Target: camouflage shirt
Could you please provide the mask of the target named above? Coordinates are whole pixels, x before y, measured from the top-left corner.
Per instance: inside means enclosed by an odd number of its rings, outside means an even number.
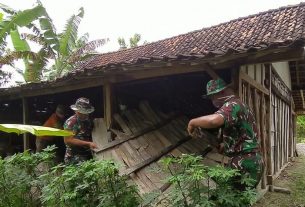
[[[68,119],[66,121],[64,125],[64,129],[68,130],[73,131],[74,135],[74,138],[79,139],[85,141],[92,141],[91,133],[93,128],[93,123],[91,119],[84,120],[80,120],[75,114]],[[82,147],[76,146],[69,146],[67,145],[66,151],[65,160],[70,159],[75,156],[78,155],[89,156],[92,154],[91,153],[90,149]]]
[[[243,103],[240,99],[236,97],[231,97],[216,113],[221,115],[224,119],[223,133],[224,149],[224,153],[228,156],[233,156],[245,153],[254,152],[259,149],[259,145],[257,129],[255,119],[253,114],[247,105]]]

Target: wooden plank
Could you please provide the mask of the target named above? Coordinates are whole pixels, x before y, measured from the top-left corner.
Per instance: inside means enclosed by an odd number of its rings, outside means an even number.
[[[261,107],[260,114],[261,120],[260,124],[261,132],[260,134],[261,138],[262,150],[264,162],[267,165],[267,144],[267,125],[266,114],[268,117],[268,113],[266,110],[266,105],[265,96],[262,92],[261,94]],[[266,175],[267,171],[266,166],[264,169],[262,184],[262,189],[265,189],[267,184],[266,179]],[[269,138],[270,140],[270,137]]]
[[[240,71],[240,77],[243,81],[244,80],[260,91],[267,95],[269,95],[269,93],[268,89],[267,89],[262,85],[261,85],[254,80],[248,75]]]
[[[263,127],[262,129],[261,124],[263,122],[262,117],[260,115],[260,111],[262,111],[263,110],[262,105],[262,97],[260,97],[256,89],[254,91],[254,103],[253,101],[254,107],[254,112],[257,126],[258,132],[258,137],[261,144],[262,154],[264,160],[264,153],[263,149],[264,145],[261,143],[263,143],[262,136],[263,132],[262,134]],[[262,181],[261,185],[263,189],[266,187],[265,178],[264,174],[262,177],[261,183]],[[260,106],[262,107],[259,107]]]
[[[185,138],[176,143],[165,148],[161,150],[161,152],[155,156],[154,156],[149,159],[145,160],[145,161],[138,164],[122,172],[121,175],[130,175],[130,174],[135,172],[139,170],[153,162],[156,161],[161,158],[161,157],[185,142],[191,139],[191,137],[185,137]]]
[[[266,122],[268,131],[267,138],[267,154],[266,152],[267,160],[267,172],[268,176],[272,176],[273,172],[272,153],[272,138],[273,140],[272,132],[271,128],[273,124],[272,120],[273,120],[272,116],[273,116],[272,102],[271,83],[271,69],[270,65],[265,65],[266,79],[267,77],[268,83],[268,91],[270,95],[266,97],[268,97],[266,102],[267,108],[267,113]],[[267,180],[267,184],[269,185],[273,184],[268,182],[268,178]]]
[[[162,122],[161,121],[160,117],[156,114],[150,106],[148,102],[146,101],[141,101],[139,105],[139,108],[142,113],[143,113],[146,118],[147,119],[151,121],[155,124],[160,123],[158,122]]]
[[[238,82],[239,86],[238,93],[239,96],[242,100],[243,102],[243,80],[241,79],[241,75],[242,67],[239,68],[238,77]]]
[[[113,103],[112,98],[113,100],[113,95],[112,84],[109,82],[105,82],[103,87],[104,103],[104,117],[107,130],[108,129],[111,127],[112,121],[112,109]]]
[[[275,172],[278,172],[280,168],[279,158],[280,150],[279,139],[280,141],[280,102],[278,98],[276,96],[276,115],[275,119],[276,127],[276,132],[275,149]]]
[[[167,120],[164,120],[156,125],[152,126],[135,133],[131,136],[114,129],[109,129],[120,139],[117,139],[111,142],[106,144],[102,147],[95,151],[95,153],[99,153],[107,150],[123,143],[134,139],[139,137],[150,132],[158,129],[170,123],[172,120],[176,115],[175,115]]]
[[[274,192],[278,192],[286,194],[291,194],[291,190],[290,190],[286,188],[275,186],[273,186],[273,190]]]
[[[110,141],[111,133],[107,130],[106,125],[104,118],[95,118],[93,122],[94,122],[94,127],[92,133],[92,140],[97,144],[98,148],[100,148],[106,145]]]
[[[129,128],[127,124],[119,114],[114,114],[113,116],[116,121],[125,133],[129,135],[133,134],[131,130]]]
[[[138,158],[137,159],[136,165],[142,162],[147,159],[151,159],[150,158],[158,153],[158,149],[164,147],[159,141],[158,137],[155,137],[154,132],[156,131],[152,131],[144,134],[137,139],[129,140],[128,143],[130,145],[134,148],[136,148]],[[158,173],[152,174],[154,173],[149,172],[145,170],[137,171],[138,178],[132,178],[137,180],[141,179],[142,184],[143,182],[146,188],[142,191],[149,192],[158,188],[157,183],[165,179],[165,178],[162,174]],[[146,128],[152,124],[152,122],[145,122],[144,116],[136,110],[132,108],[132,110],[126,112],[125,115],[128,120],[128,124],[132,130],[134,128],[134,133],[138,131],[142,131]],[[159,169],[158,163],[151,163],[147,168],[153,167]],[[158,182],[154,182],[157,181],[158,179]],[[134,173],[131,174],[134,175]]]

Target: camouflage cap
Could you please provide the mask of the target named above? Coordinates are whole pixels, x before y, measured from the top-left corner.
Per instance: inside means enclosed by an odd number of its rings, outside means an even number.
[[[76,103],[70,106],[70,107],[72,110],[77,111],[80,113],[84,114],[88,114],[92,113],[95,109],[94,108],[90,103],[89,99],[82,97],[78,99],[77,99]]]
[[[220,92],[221,91],[222,91],[228,87],[228,85],[221,79],[217,79],[215,80],[211,80],[207,83],[206,88],[207,94],[202,97],[206,98],[209,97],[209,96]]]

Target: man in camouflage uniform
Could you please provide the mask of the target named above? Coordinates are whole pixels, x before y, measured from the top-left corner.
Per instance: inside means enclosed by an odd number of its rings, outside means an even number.
[[[205,96],[212,100],[214,106],[219,109],[213,114],[192,119],[188,125],[188,133],[193,136],[195,128],[200,127],[205,129],[218,128],[222,128],[223,138],[223,146],[224,154],[230,158],[228,165],[231,168],[240,170],[241,174],[248,176],[256,181],[254,187],[256,187],[261,178],[263,170],[263,162],[260,149],[260,145],[257,130],[255,119],[253,114],[247,105],[242,102],[239,98],[235,96],[233,90],[228,87],[223,80],[219,79],[215,80],[212,80],[207,83],[207,95]],[[244,191],[245,187],[241,182],[240,178],[237,178],[234,182],[234,188]]]
[[[74,135],[69,137],[65,137],[64,139],[66,146],[65,163],[70,164],[76,164],[81,162],[92,158],[91,150],[97,148],[97,146],[92,140],[91,133],[93,129],[93,122],[88,115],[94,111],[94,107],[90,104],[89,99],[83,97],[76,100],[75,104],[70,106],[71,109],[75,111],[75,114],[68,119],[64,125],[64,129],[72,131]]]

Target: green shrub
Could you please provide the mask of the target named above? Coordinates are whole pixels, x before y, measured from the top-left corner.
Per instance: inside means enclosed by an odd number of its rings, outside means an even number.
[[[127,184],[127,178],[119,175],[118,170],[118,166],[111,161],[96,161],[92,160],[84,162],[78,165],[71,165],[67,166],[63,165],[54,166],[54,147],[45,149],[43,152],[33,154],[27,151],[23,153],[16,154],[11,157],[4,159],[0,159],[0,207],[25,207],[48,206],[52,207],[56,206],[63,207],[67,206],[72,207],[76,207],[80,206],[85,207],[134,207],[139,205],[140,199],[135,187]]]
[[[28,151],[14,155],[5,159],[0,159],[0,206],[11,207],[27,207],[40,206],[40,200],[39,198],[41,190],[41,184],[39,179],[39,176],[45,173],[44,171],[53,166],[53,162],[54,154],[52,152],[54,148],[47,148],[44,152],[33,154]]]
[[[245,207],[255,202],[256,197],[256,193],[254,189],[248,188],[244,191],[239,191],[232,188],[232,178],[236,176],[241,176],[237,170],[225,168],[220,166],[212,167],[203,166],[202,162],[203,158],[201,156],[183,155],[179,158],[173,158],[169,157],[165,158],[160,161],[164,168],[170,175],[166,180],[166,182],[170,183],[173,187],[169,194],[168,198],[169,200],[168,205],[175,207],[210,207],[215,206],[238,207]],[[250,187],[254,182],[249,178],[243,178],[242,180],[245,185]],[[212,182],[217,185],[211,185]]]
[[[44,206],[58,206],[65,207],[63,206],[75,207],[79,206],[86,207],[131,207],[138,206],[139,202],[139,198],[135,186],[128,186],[126,182],[126,177],[119,176],[118,172],[118,168],[113,162],[108,160],[98,161],[90,160],[77,165],[61,166],[57,166],[48,174],[42,176],[41,178],[47,182],[43,188],[42,193],[42,202]]]
[[[305,143],[305,116],[303,115],[299,115],[301,116],[297,116],[297,120],[296,127],[297,132],[296,133],[297,143]]]

